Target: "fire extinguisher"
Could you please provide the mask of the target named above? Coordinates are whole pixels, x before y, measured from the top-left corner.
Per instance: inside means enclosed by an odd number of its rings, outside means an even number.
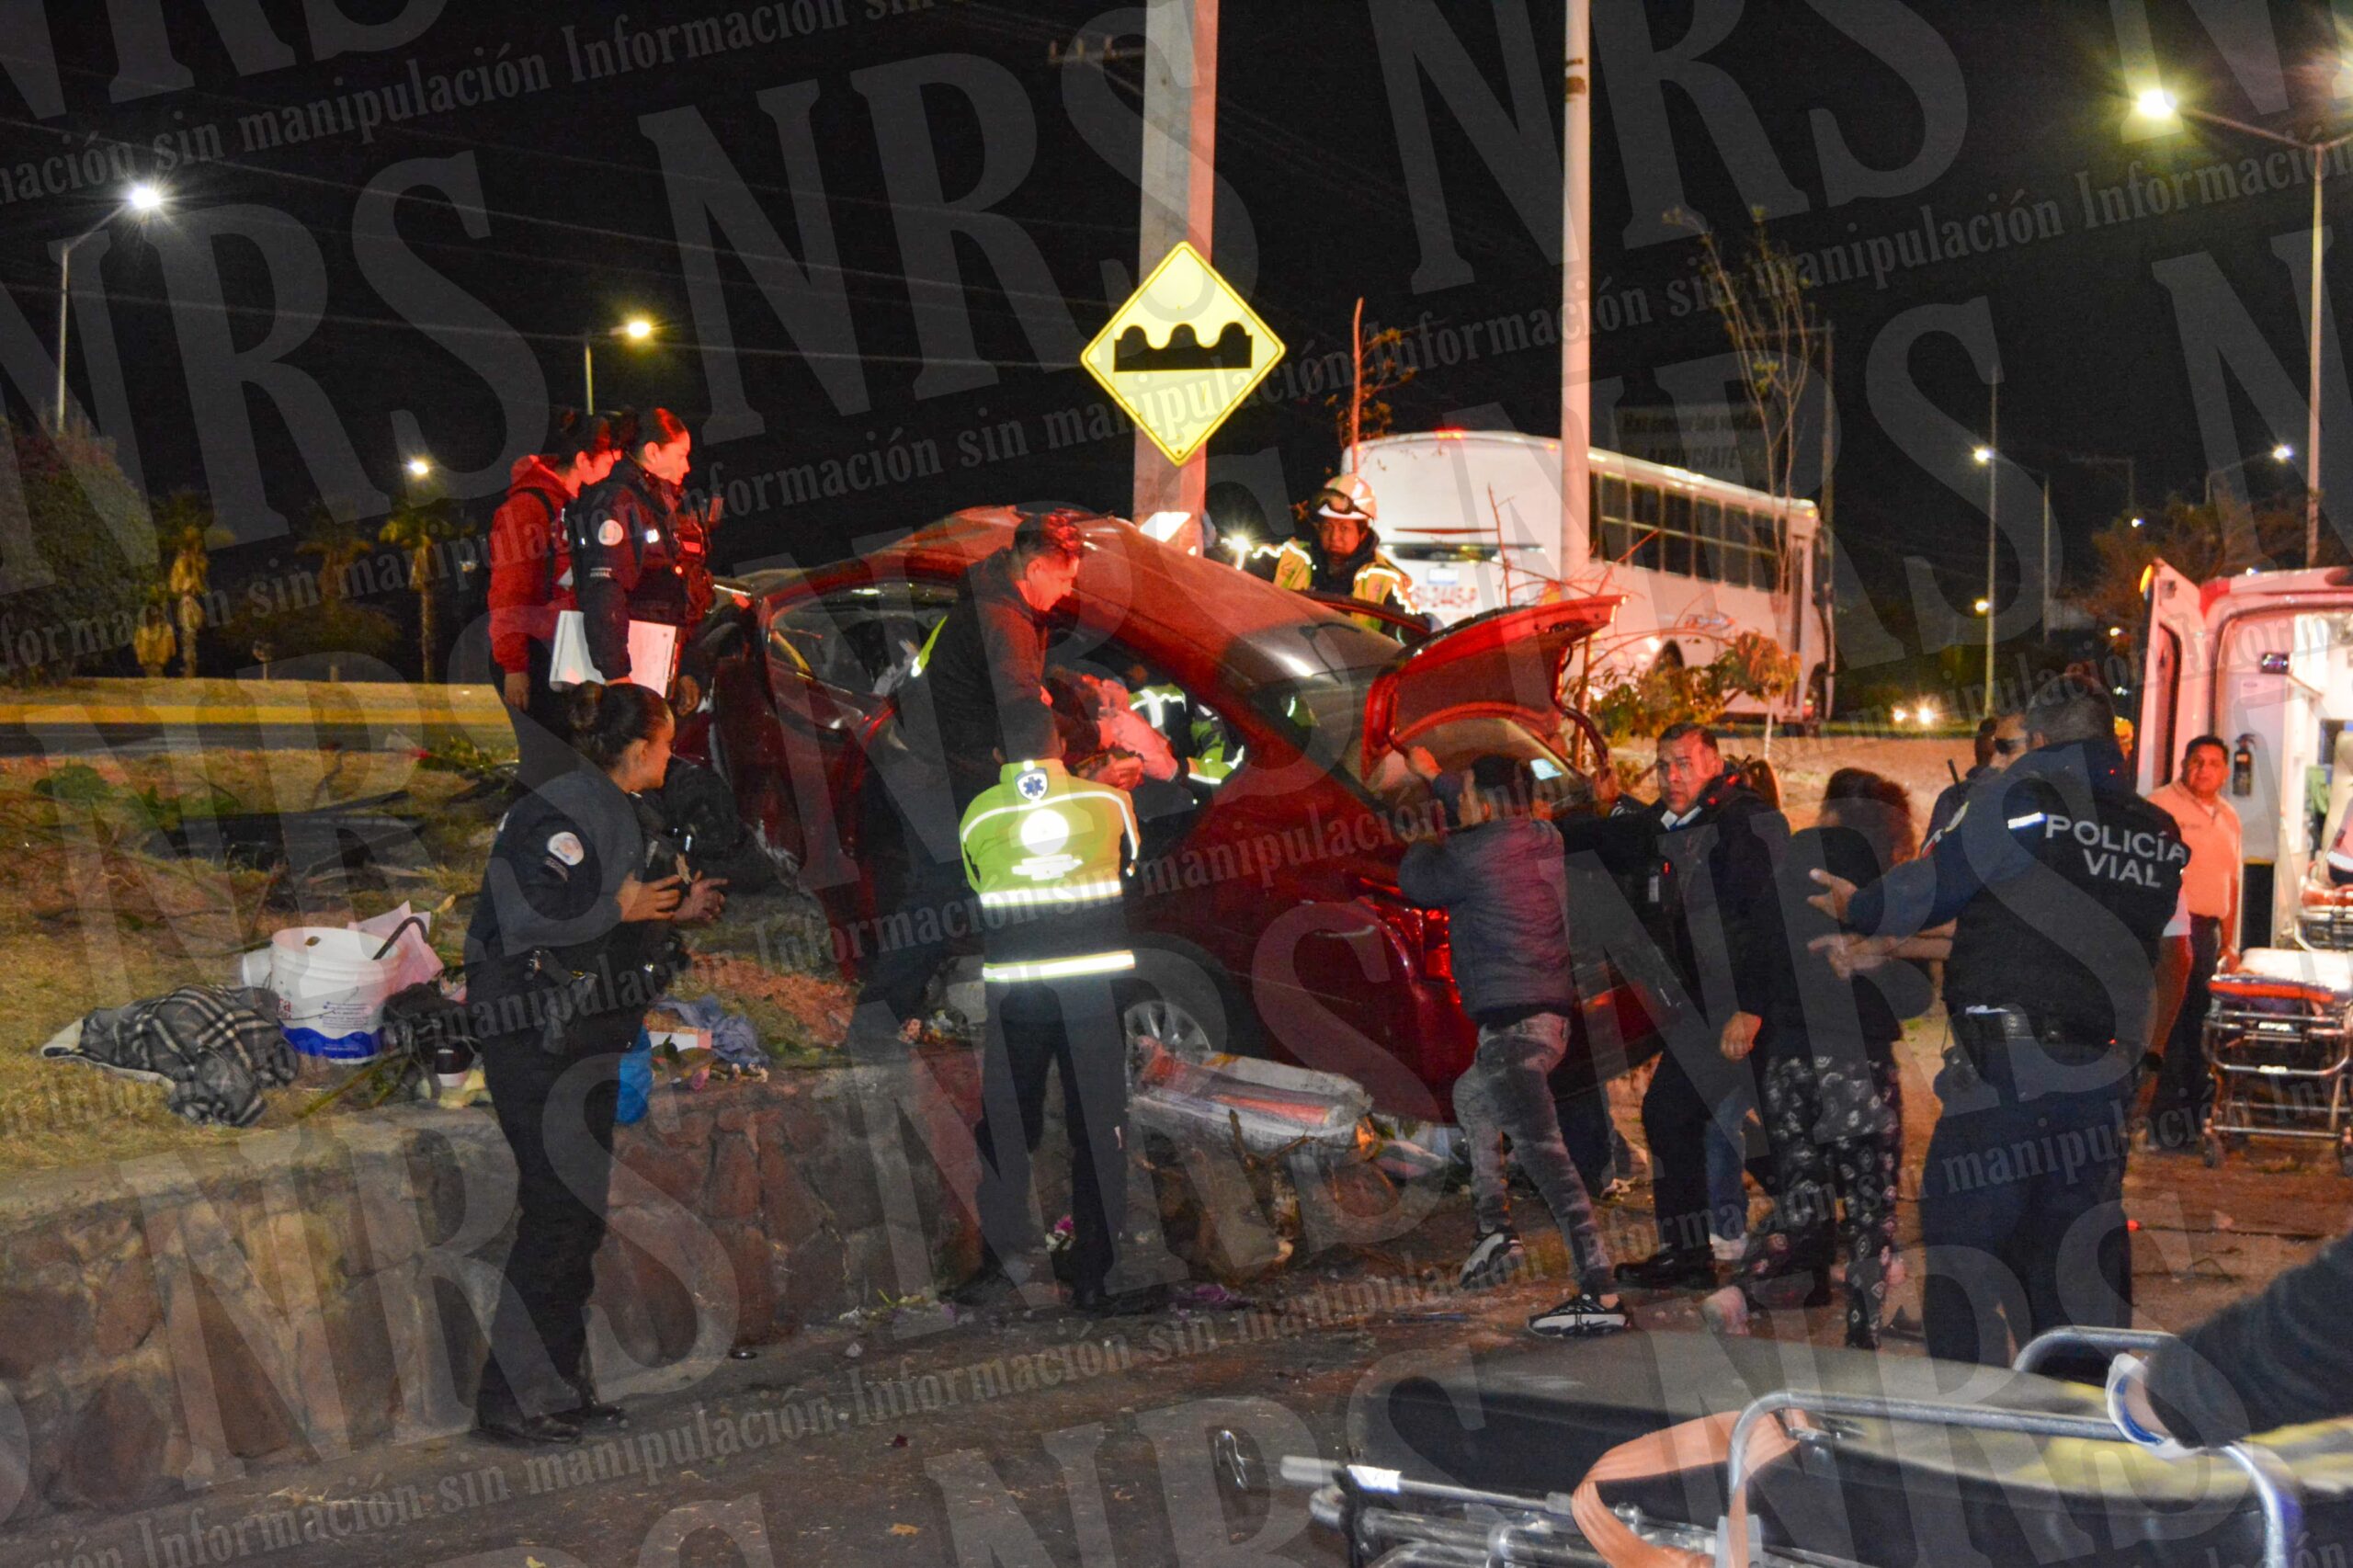
[[[2254,792],[2254,736],[2250,733],[2244,733],[2237,739],[2232,758],[2232,791],[2234,796],[2244,798],[2252,796]]]

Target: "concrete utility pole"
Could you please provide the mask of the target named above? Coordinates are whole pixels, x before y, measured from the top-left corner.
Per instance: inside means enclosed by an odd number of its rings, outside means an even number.
[[[1142,199],[1137,278],[1140,283],[1179,242],[1188,241],[1206,261],[1212,258],[1219,0],[1150,0],[1146,7]],[[1139,522],[1160,511],[1201,515],[1206,493],[1206,449],[1197,451],[1187,463],[1174,466],[1140,429],[1136,435],[1132,518]]]
[[[1591,445],[1590,302],[1593,258],[1590,233],[1592,157],[1590,44],[1591,0],[1569,0],[1565,37],[1562,300],[1561,472],[1562,485],[1561,540],[1553,558],[1555,572],[1565,576],[1580,543],[1589,537],[1591,492],[1589,449]]]

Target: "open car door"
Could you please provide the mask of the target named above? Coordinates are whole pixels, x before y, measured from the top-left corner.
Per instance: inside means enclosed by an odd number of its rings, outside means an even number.
[[[1489,612],[1436,634],[1408,652],[1375,680],[1368,694],[1363,736],[1363,762],[1369,775],[1377,758],[1406,744],[1443,716],[1468,711],[1507,712],[1528,719],[1539,734],[1554,734],[1565,712],[1559,699],[1564,663],[1574,648],[1609,625],[1622,599],[1610,595],[1525,606]],[[1589,729],[1580,715],[1574,721]]]
[[[2181,744],[2203,732],[2212,678],[2211,655],[2205,644],[2204,598],[2198,585],[2160,559],[2147,569],[2143,585],[2147,613],[2143,634],[2143,659],[2133,740],[2137,790],[2143,795],[2173,778]]]

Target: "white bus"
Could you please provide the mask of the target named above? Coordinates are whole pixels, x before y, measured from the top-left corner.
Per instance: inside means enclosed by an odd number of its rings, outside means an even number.
[[[1584,536],[1562,540],[1559,441],[1514,432],[1443,430],[1364,440],[1352,464],[1374,488],[1384,544],[1414,580],[1417,608],[1450,623],[1505,605],[1534,602],[1553,594],[1624,596],[1614,627],[1593,648],[1595,690],[1662,662],[1705,665],[1741,631],[1759,631],[1799,657],[1800,685],[1770,710],[1776,720],[1803,722],[1827,716],[1833,627],[1817,508],[1667,466],[1598,449],[1590,451],[1593,493]],[[1761,718],[1764,708],[1752,702],[1734,712]]]

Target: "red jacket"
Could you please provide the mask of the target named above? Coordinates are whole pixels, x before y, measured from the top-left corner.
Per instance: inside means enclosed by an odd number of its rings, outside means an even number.
[[[513,465],[508,495],[494,515],[491,532],[491,573],[488,594],[493,656],[503,671],[527,671],[530,642],[551,642],[558,611],[574,607],[572,588],[558,585],[569,571],[569,553],[558,518],[570,495],[561,477],[536,455],[526,455]]]

